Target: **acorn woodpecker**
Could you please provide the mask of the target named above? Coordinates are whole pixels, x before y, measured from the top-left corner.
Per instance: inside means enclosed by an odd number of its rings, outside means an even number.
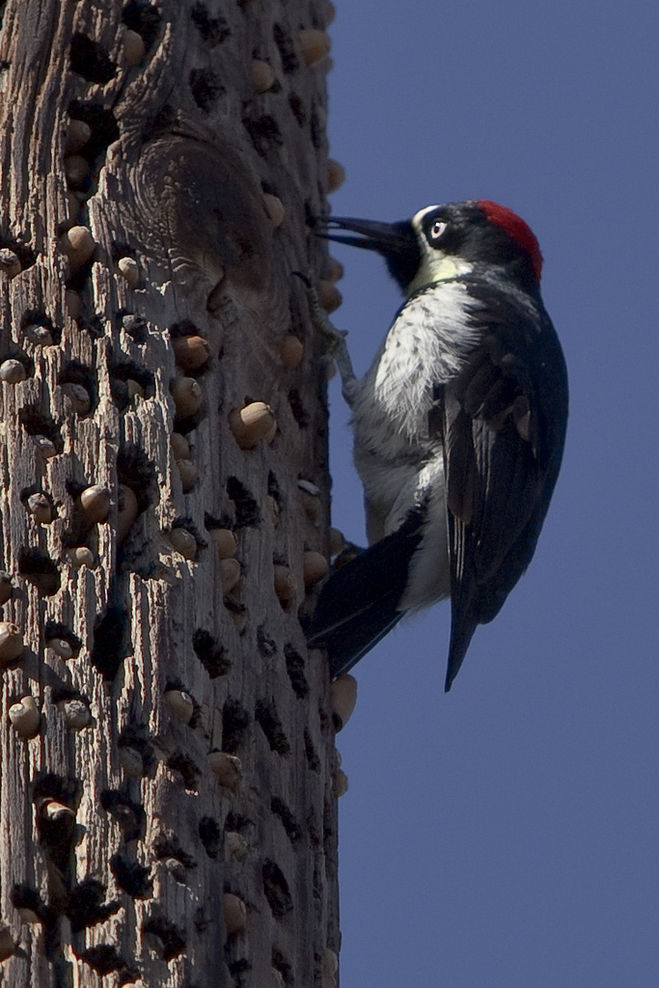
[[[326,219],[318,232],[325,238],[379,252],[405,297],[368,373],[360,381],[354,376],[344,337],[325,317],[321,325],[342,377],[343,393],[352,411],[355,463],[363,484],[369,547],[333,572],[323,586],[309,626],[309,644],[326,646],[333,678],[345,673],[404,616],[450,595],[452,619],[445,690],[450,690],[477,625],[492,621],[531,560],[559,472],[568,414],[567,372],[561,347],[540,295],[542,256],[534,233],[514,212],[487,199],[428,206],[407,221],[390,224],[349,218]]]

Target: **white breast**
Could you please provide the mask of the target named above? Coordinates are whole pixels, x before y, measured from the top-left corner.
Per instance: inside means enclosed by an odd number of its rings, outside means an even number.
[[[436,385],[444,383],[457,373],[468,349],[475,343],[477,334],[467,323],[471,304],[464,285],[458,282],[438,284],[408,300],[396,317],[370,369],[360,383],[359,390],[353,401],[353,420],[355,443],[355,462],[365,490],[369,542],[398,527],[410,508],[430,493],[436,493],[439,485],[443,498],[443,460],[439,436],[429,434],[428,415],[436,396]],[[431,470],[423,469],[432,460],[438,461]]]

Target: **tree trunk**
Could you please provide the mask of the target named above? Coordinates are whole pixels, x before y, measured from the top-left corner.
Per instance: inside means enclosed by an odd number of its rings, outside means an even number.
[[[0,652],[1,681],[0,982],[13,988],[32,986],[328,986],[334,984],[338,945],[336,833],[337,768],[326,664],[319,652],[308,656],[298,614],[327,557],[328,491],[325,406],[320,353],[309,324],[304,285],[292,272],[322,273],[322,249],[309,239],[305,220],[323,211],[329,181],[325,130],[328,1],[134,0],[10,0],[1,5],[0,287],[4,320],[0,345],[0,538],[2,545]]]

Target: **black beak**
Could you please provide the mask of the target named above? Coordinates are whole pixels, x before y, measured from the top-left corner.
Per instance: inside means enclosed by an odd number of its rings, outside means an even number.
[[[387,257],[405,254],[416,248],[416,239],[411,224],[407,222],[402,222],[389,224],[376,221],[338,217],[332,217],[319,221],[318,227],[314,232],[319,236],[338,242],[375,251]],[[334,233],[338,230],[353,231],[361,236],[348,236]]]
[[[411,223],[406,221],[393,223],[338,217],[331,217],[319,221],[314,233],[318,236],[337,242],[377,252],[385,258],[390,273],[399,284],[403,291],[413,278],[421,261],[420,252],[416,236]],[[360,236],[345,235],[334,231],[352,231]]]

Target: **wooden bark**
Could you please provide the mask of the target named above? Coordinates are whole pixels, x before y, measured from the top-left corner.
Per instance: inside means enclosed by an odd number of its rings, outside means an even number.
[[[0,290],[3,319],[0,347],[0,536],[4,569],[1,650],[0,984],[24,986],[331,986],[337,978],[336,760],[326,664],[319,652],[308,654],[298,615],[312,584],[327,553],[328,484],[321,351],[312,333],[300,270],[322,276],[323,257],[305,222],[324,210],[328,183],[325,128],[326,25],[332,6],[323,0],[164,0],[160,3],[58,0],[8,0],[1,8]],[[238,411],[257,402],[252,425],[243,425]]]

